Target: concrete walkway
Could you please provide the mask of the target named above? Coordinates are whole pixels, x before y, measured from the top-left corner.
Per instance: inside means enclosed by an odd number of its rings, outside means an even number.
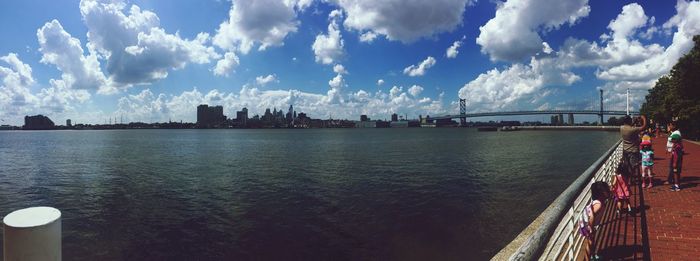
[[[640,183],[635,183],[631,186],[631,202],[635,212],[630,215],[616,215],[611,200],[607,207],[597,242],[599,253],[606,260],[700,260],[700,186],[700,145],[692,142],[684,142],[685,153],[681,177],[681,191],[675,192],[670,190],[670,185],[663,184],[668,174],[669,159],[670,155],[665,152],[666,137],[660,137],[653,140],[653,147],[656,154],[654,170],[654,187],[649,189],[641,187]]]

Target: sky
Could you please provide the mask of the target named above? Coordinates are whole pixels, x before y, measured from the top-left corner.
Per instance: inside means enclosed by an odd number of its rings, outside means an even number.
[[[362,113],[376,119],[388,119],[392,113],[408,116],[454,114],[459,113],[459,98],[466,99],[468,112],[556,109],[597,109],[599,88],[605,91],[605,109],[624,110],[629,88],[632,109],[636,110],[659,77],[668,73],[677,60],[693,47],[692,36],[700,33],[700,1],[649,0],[640,2],[617,0],[431,0],[264,0],[84,1],[2,0],[0,8],[0,124],[22,125],[24,115],[44,114],[60,124],[71,118],[74,123],[103,123],[114,117],[131,122],[196,121],[196,105],[224,105],[224,114],[235,117],[235,111],[247,106],[251,115],[262,114],[266,108],[287,110],[290,105],[314,118],[358,119]]]

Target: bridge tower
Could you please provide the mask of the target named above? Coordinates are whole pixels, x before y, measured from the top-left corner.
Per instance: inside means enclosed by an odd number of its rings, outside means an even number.
[[[604,111],[603,102],[603,91],[604,90],[600,89],[600,104],[599,121],[599,125],[604,125],[603,120],[603,109]]]
[[[459,99],[460,103],[460,126],[462,127],[466,127],[466,99]]]

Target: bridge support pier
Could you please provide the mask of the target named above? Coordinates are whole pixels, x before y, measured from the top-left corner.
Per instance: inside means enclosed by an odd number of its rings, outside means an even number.
[[[466,127],[466,99],[460,99],[460,127]]]

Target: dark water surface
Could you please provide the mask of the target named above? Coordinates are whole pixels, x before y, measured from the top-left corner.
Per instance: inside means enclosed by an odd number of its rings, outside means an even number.
[[[469,129],[312,129],[308,130],[127,130],[105,131],[0,131],[0,217],[20,208],[43,205],[59,208],[63,214],[63,260],[462,260],[487,260],[526,226],[567,186],[618,139],[617,133],[590,131],[548,131],[480,132]]]

